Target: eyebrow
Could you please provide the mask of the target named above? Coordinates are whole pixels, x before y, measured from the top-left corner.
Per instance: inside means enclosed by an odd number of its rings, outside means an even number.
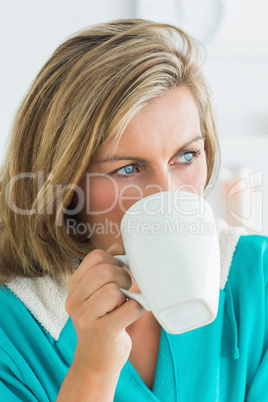
[[[147,160],[142,158],[130,156],[111,156],[111,157],[95,162],[95,163],[99,165],[100,164],[117,161],[124,160],[133,160],[143,163],[147,162]],[[178,154],[179,153],[189,146],[189,145],[198,140],[202,140],[205,141],[205,137],[199,135],[199,136],[196,137],[192,139],[186,143],[177,150],[174,155]]]

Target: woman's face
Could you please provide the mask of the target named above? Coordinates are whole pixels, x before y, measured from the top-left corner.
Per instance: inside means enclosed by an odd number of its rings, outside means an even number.
[[[102,146],[97,153],[93,163],[87,173],[83,178],[80,185],[85,197],[85,202],[82,210],[78,217],[81,229],[81,224],[87,227],[89,236],[95,247],[106,250],[115,242],[122,242],[119,229],[121,220],[125,212],[129,207],[140,199],[154,193],[169,190],[175,191],[179,189],[202,194],[206,181],[207,174],[206,157],[204,149],[204,139],[201,134],[198,111],[194,100],[189,90],[182,87],[170,91],[161,97],[157,98],[135,115],[125,130],[116,148],[111,140]]]

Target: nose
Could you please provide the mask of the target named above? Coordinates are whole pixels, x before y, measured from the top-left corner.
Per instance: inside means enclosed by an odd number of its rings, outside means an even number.
[[[150,182],[147,183],[144,193],[144,196],[152,195],[159,192],[170,191],[184,191],[196,193],[196,190],[192,184],[185,177],[179,174],[171,168],[158,169],[150,178]]]
[[[178,185],[178,177],[176,177],[167,169],[161,169],[163,170],[159,170],[153,174],[150,178],[150,182],[147,183],[145,191],[145,196],[153,195],[154,194],[160,192],[175,190]]]

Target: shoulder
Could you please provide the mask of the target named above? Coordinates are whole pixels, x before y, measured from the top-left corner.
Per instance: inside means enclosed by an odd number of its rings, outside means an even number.
[[[255,279],[261,280],[266,284],[268,280],[268,236],[252,235],[247,234],[246,229],[242,227],[231,227],[223,219],[217,219],[216,223],[219,241],[221,265],[221,281],[220,285],[221,289],[224,289],[228,281],[236,279],[245,282],[247,278],[250,279],[253,275]]]
[[[0,348],[1,352],[0,367],[0,376],[2,377],[6,369],[13,367],[12,372],[19,378],[23,379],[23,373],[22,366],[24,369],[23,349],[24,351],[28,344],[28,339],[33,339],[40,330],[37,326],[33,316],[30,313],[21,301],[5,286],[1,285],[0,290],[1,320],[0,318]]]
[[[15,318],[21,320],[25,319],[29,314],[26,308],[19,298],[5,285],[0,285],[0,295],[1,315],[0,326],[1,328],[6,326],[9,327],[13,324]]]
[[[65,308],[65,302],[67,295],[67,286],[63,284],[58,284],[51,278],[47,276],[37,278],[22,278],[16,277],[6,283],[6,289],[2,291],[2,295],[0,295],[5,301],[5,311],[9,311],[18,309],[24,312],[20,314],[28,316],[33,319],[36,323],[48,333],[56,340],[58,340],[60,334],[68,319],[68,315]]]
[[[9,289],[5,286],[2,285],[0,288],[0,297],[1,313],[0,328],[2,335],[0,340],[5,335],[15,344],[21,343],[24,338],[36,327],[36,322],[34,318],[30,312],[18,297]]]
[[[24,360],[24,372],[31,361],[31,367],[38,366],[37,361],[37,356],[43,356],[42,359],[46,359],[43,355],[45,349],[51,349],[51,345],[55,345],[56,340],[48,330],[51,328],[54,332],[57,328],[54,322],[56,316],[51,316],[52,312],[47,306],[49,297],[52,299],[56,297],[47,288],[47,296],[42,298],[38,289],[37,282],[40,287],[40,281],[28,279],[24,282],[25,278],[16,278],[0,288],[0,303],[1,307],[0,330],[0,378],[3,373],[5,365],[9,366],[10,361],[19,362],[21,368]],[[21,288],[16,287],[17,282],[20,284]],[[60,310],[60,306],[55,310]]]
[[[256,235],[242,235],[239,239],[233,256],[231,269],[230,274],[232,271],[238,275],[243,275],[243,278],[248,278],[249,280],[253,280],[258,277],[266,285],[268,281],[268,237],[264,236]]]
[[[227,283],[226,282],[226,287],[233,295],[235,306],[240,309],[240,316],[244,316],[246,314],[248,321],[250,314],[258,317],[259,321],[266,314],[267,298],[268,268],[268,238],[264,236],[254,235],[242,235],[239,239],[235,250],[233,256]],[[263,318],[263,322],[266,320]]]
[[[26,299],[27,293],[27,287],[25,287],[25,299],[27,302],[28,306],[12,291],[5,286],[0,288],[0,303],[1,307],[0,330],[0,394],[3,401],[15,400],[32,401],[50,401],[56,399],[55,393],[60,386],[66,372],[66,367],[64,357],[52,336],[47,332],[42,324],[33,314],[30,309],[35,308],[37,313],[41,304],[37,303],[37,298],[30,297],[28,301]],[[15,283],[8,285],[15,288]],[[42,310],[38,315],[42,317]],[[31,299],[32,306],[29,305]]]

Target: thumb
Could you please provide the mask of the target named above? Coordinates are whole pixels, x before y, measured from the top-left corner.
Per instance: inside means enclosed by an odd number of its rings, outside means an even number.
[[[114,243],[114,244],[110,246],[107,250],[107,252],[114,256],[117,255],[124,255],[125,253],[124,245],[121,243]],[[129,269],[128,268],[125,264],[120,263],[125,270],[132,276]]]
[[[107,252],[111,254],[112,255],[121,255],[125,254],[125,251],[123,243],[120,243],[119,242],[112,244],[107,250]]]

